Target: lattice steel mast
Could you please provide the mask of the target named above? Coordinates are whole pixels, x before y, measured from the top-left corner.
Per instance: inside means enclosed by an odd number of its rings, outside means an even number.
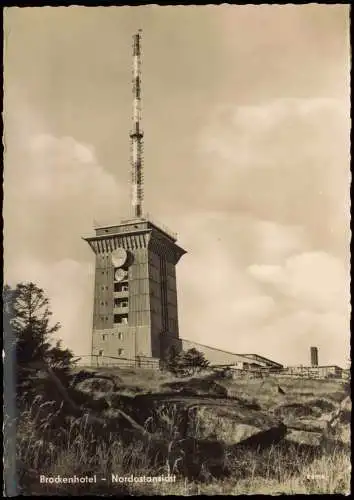
[[[133,37],[133,106],[132,129],[130,133],[131,143],[131,153],[132,185],[131,200],[133,217],[142,217],[143,213],[143,198],[144,194],[143,185],[144,181],[143,174],[143,133],[141,125],[141,39],[141,29]]]

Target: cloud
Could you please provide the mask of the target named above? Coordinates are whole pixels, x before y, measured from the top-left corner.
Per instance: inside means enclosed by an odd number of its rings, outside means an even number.
[[[284,170],[296,162],[298,157],[302,160],[311,160],[314,152],[317,160],[319,155],[323,158],[330,154],[330,160],[337,159],[337,146],[331,142],[324,142],[325,138],[329,139],[332,132],[338,134],[337,125],[344,123],[347,127],[349,118],[347,103],[333,99],[288,99],[276,99],[258,105],[240,106],[225,105],[216,109],[214,117],[201,135],[200,142],[200,149],[206,153],[215,155],[239,169],[249,169],[270,167],[277,165]],[[296,155],[288,153],[293,150],[296,143],[302,147],[296,149]],[[325,125],[321,124],[322,119],[330,120]],[[221,173],[225,171],[228,164],[224,164]],[[340,132],[344,131],[342,124]]]
[[[308,242],[305,230],[303,226],[284,225],[274,221],[260,220],[255,220],[253,227],[253,241],[254,247],[253,258],[259,262],[268,263],[276,263],[280,262],[285,258],[293,254],[303,250],[308,246]]]
[[[238,352],[246,348],[248,332],[269,318],[274,312],[275,305],[272,297],[265,295],[261,287],[248,273],[241,256],[237,251],[238,238],[234,234],[243,233],[242,244],[247,240],[245,233],[248,227],[251,240],[253,233],[251,220],[247,222],[241,217],[231,217],[226,214],[211,211],[192,214],[174,219],[174,226],[183,228],[181,244],[189,252],[181,259],[177,269],[177,277],[179,289],[180,331],[183,337]]]
[[[330,310],[321,313],[311,310],[301,309],[289,314],[279,315],[270,323],[261,327],[252,335],[250,342],[256,350],[262,339],[268,339],[264,345],[264,354],[274,359],[278,359],[288,365],[294,365],[301,364],[308,365],[310,361],[310,346],[317,346],[319,350],[319,361],[320,365],[337,364],[342,367],[347,365],[350,353],[350,329],[349,320],[346,316]]]
[[[345,269],[341,261],[324,252],[311,252],[293,256],[287,259],[284,266],[271,265],[254,265],[249,267],[250,274],[259,280],[273,287],[280,293],[315,311],[322,312],[333,311],[348,315],[348,308],[350,300],[349,277],[349,269]]]
[[[112,174],[108,173],[98,161],[93,146],[79,142],[72,137],[56,137],[50,134],[38,134],[28,137],[21,157],[18,162],[8,162],[5,175],[6,197],[5,201],[6,245],[8,264],[11,265],[13,253],[9,248],[16,248],[20,255],[25,247],[27,254],[35,255],[44,261],[61,259],[65,257],[82,258],[84,250],[79,247],[80,236],[92,231],[94,222],[103,223],[115,213],[122,215],[121,207],[124,201],[123,190]]]
[[[349,357],[350,343],[350,280],[349,269],[338,259],[324,252],[306,252],[301,254],[290,256],[283,265],[253,265],[248,268],[249,273],[257,280],[265,285],[265,289],[271,295],[276,297],[277,311],[270,324],[261,326],[254,338],[267,338],[267,350],[281,353],[285,362],[291,364],[308,363],[308,351],[310,345],[317,345],[320,350],[322,364],[336,363],[340,365]]]
[[[210,204],[236,214],[243,214],[282,225],[302,227],[304,237],[313,250],[324,249],[342,258],[348,253],[350,206],[349,190],[351,178],[349,165],[350,151],[350,131],[349,101],[336,99],[314,99],[275,99],[247,106],[229,103],[222,106],[217,106],[199,136],[199,155],[204,168],[200,175]]]
[[[84,203],[77,212],[86,213],[90,212],[99,215],[107,215],[112,207],[113,200],[119,199],[120,188],[113,176],[109,173],[98,163],[93,146],[78,142],[72,137],[55,137],[49,134],[40,134],[30,138],[29,143],[31,174],[28,178],[23,190],[28,197],[44,199],[49,198],[62,204],[70,200],[76,200],[78,204]]]
[[[178,264],[177,275],[179,290],[180,332],[183,337],[235,352],[256,352],[288,364],[307,363],[309,347],[312,342],[320,348],[322,363],[343,363],[349,343],[349,277],[348,270],[340,259],[323,251],[311,252],[303,226],[289,226],[270,221],[228,212],[217,212],[209,211],[180,216],[170,220],[172,227],[181,227],[181,244],[188,252]]]

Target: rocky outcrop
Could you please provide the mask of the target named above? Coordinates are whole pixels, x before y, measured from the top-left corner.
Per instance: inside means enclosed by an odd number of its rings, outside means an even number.
[[[252,410],[235,401],[232,406],[220,406],[212,407],[199,405],[190,410],[190,416],[193,409],[193,417],[189,419],[189,425],[188,434],[193,435],[201,439],[215,439],[223,441],[230,444],[236,444],[257,435],[274,428],[279,428],[282,423],[281,421],[263,412]]]
[[[186,381],[179,381],[164,383],[161,387],[172,391],[175,393],[179,393],[185,395],[204,395],[228,398],[228,392],[226,388],[221,385],[211,376],[208,376],[204,378],[193,378]]]
[[[351,440],[351,420],[352,404],[350,396],[345,397],[339,405],[339,408],[332,413],[329,419],[328,424],[327,433],[335,440],[349,447]]]
[[[288,386],[285,394],[279,394],[277,383],[268,384],[273,392],[269,393],[267,407],[262,406],[267,384],[263,384],[259,393],[263,398],[258,397],[261,404],[254,401],[255,395],[247,402],[245,389],[239,396],[235,388],[230,398],[230,391],[219,382],[210,376],[161,384],[161,392],[126,395],[124,381],[115,375],[99,373],[93,370],[83,370],[75,375],[70,386],[66,389],[50,368],[45,373],[45,379],[49,375],[65,405],[66,411],[75,418],[85,416],[94,433],[104,440],[106,436],[113,435],[127,446],[136,439],[147,446],[152,460],[161,465],[168,463],[171,471],[178,470],[189,478],[201,474],[205,467],[215,475],[225,474],[225,456],[250,449],[261,450],[281,442],[286,444],[317,449],[327,440],[348,444],[350,439],[351,400],[349,396],[338,405],[335,401],[325,398],[314,398],[293,402],[296,395],[290,395]]]

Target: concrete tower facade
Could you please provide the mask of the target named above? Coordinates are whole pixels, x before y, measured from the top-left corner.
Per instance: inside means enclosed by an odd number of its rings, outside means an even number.
[[[132,195],[131,200],[132,218],[114,225],[96,228],[94,236],[84,238],[95,254],[95,277],[92,344],[92,356],[102,356],[102,363],[106,357],[129,360],[142,358],[161,359],[170,346],[178,346],[179,340],[176,275],[176,265],[185,251],[176,244],[177,236],[169,230],[154,222],[143,213],[143,172],[142,149],[143,133],[141,125],[141,77],[140,72],[141,60],[141,31],[133,36],[133,121],[130,135],[131,141]]]
[[[177,300],[176,265],[185,251],[177,245],[175,237],[146,218],[136,218],[113,226],[97,228],[95,236],[85,238],[94,252],[96,257],[92,344],[92,354],[98,356],[108,356],[113,358],[132,359],[139,357],[161,359],[171,343],[174,345],[179,336]]]

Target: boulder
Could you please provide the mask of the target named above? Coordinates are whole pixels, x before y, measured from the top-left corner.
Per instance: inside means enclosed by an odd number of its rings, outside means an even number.
[[[338,409],[331,414],[328,424],[328,434],[334,439],[340,443],[349,446],[351,442],[351,416],[352,404],[350,396],[345,397],[340,404]]]
[[[170,382],[162,384],[162,388],[170,390],[176,393],[188,395],[204,395],[220,397],[227,397],[228,393],[227,389],[214,380],[214,375],[209,377],[199,378],[195,377],[190,379],[186,381],[180,381]]]
[[[238,403],[231,407],[214,406],[212,407],[204,406],[198,406],[193,409],[193,418],[190,414],[188,429],[188,435],[192,436],[198,439],[213,439],[224,442],[228,444],[238,444],[254,436],[260,435],[265,432],[274,429],[282,428],[282,424],[279,420],[259,411],[253,410]]]
[[[318,432],[310,432],[303,430],[288,429],[286,436],[286,441],[299,445],[304,445],[314,447],[318,447],[322,444],[323,434]]]
[[[115,389],[115,385],[114,381],[109,379],[97,377],[89,378],[81,381],[75,385],[75,389],[85,393],[90,393],[90,394],[99,392],[105,394],[109,393]]]

